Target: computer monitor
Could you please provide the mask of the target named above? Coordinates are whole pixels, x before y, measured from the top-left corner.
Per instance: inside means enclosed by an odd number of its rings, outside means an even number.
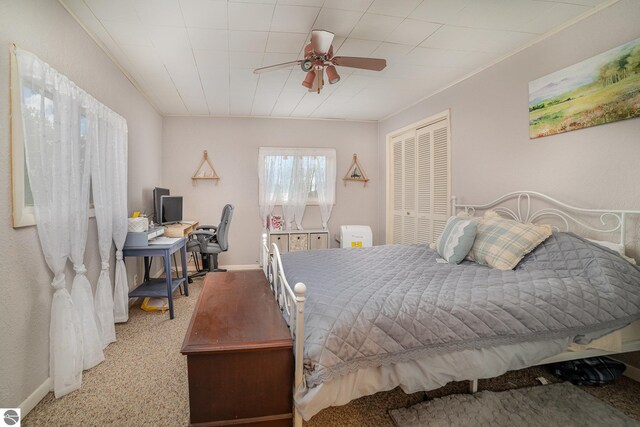
[[[165,224],[176,223],[181,222],[183,218],[183,196],[161,196],[161,224]]]
[[[161,217],[161,197],[170,195],[170,190],[166,188],[155,187],[153,191],[154,221],[159,224],[162,222]]]

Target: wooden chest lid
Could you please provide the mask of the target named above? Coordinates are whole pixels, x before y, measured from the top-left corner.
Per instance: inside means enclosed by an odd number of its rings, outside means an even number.
[[[284,320],[266,279],[261,270],[208,273],[204,280],[203,287],[190,322],[181,351],[182,355],[201,354],[230,351],[248,351],[269,348],[280,348],[293,346],[288,326]]]

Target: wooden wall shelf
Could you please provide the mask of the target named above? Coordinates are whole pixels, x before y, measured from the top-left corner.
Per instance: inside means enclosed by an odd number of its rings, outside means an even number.
[[[353,154],[353,158],[351,163],[347,172],[343,178],[344,184],[346,187],[347,181],[353,181],[360,182],[364,183],[365,188],[369,180],[357,157],[357,154]]]
[[[202,159],[198,167],[195,172],[191,178],[195,184],[196,180],[214,180],[218,181],[220,178],[208,157],[208,154],[206,150],[204,150]],[[207,171],[206,165],[210,169]]]

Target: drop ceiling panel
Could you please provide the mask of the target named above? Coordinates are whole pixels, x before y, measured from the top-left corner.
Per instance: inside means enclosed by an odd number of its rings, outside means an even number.
[[[230,30],[263,31],[269,31],[272,17],[275,6],[267,4],[243,3],[228,3],[228,24]]]
[[[277,32],[307,33],[312,26],[321,8],[316,7],[285,5],[278,4],[275,8],[271,22],[270,30]]]
[[[378,120],[486,66],[572,20],[584,15],[607,0],[257,0],[58,0],[66,6],[163,114],[288,116]],[[255,68],[301,59],[312,29],[324,29],[336,33],[333,44],[336,55],[386,58],[388,67],[380,72],[338,67],[341,80],[335,85],[326,84],[321,93],[310,93],[300,85],[306,74],[297,66],[260,75],[252,73]]]
[[[227,0],[180,0],[180,4],[185,23],[187,27],[218,29],[228,29],[227,14]]]

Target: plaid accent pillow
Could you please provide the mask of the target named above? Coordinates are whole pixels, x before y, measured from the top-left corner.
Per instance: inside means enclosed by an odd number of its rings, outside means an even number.
[[[548,225],[524,224],[517,221],[490,215],[484,217],[478,225],[477,234],[471,250],[467,258],[480,264],[501,270],[512,270],[524,256],[535,248],[552,234],[552,228]]]
[[[449,264],[459,264],[469,252],[473,244],[476,235],[477,227],[477,221],[465,220],[459,217],[453,216],[449,218],[442,233],[435,244],[435,248],[440,256],[446,260]]]

